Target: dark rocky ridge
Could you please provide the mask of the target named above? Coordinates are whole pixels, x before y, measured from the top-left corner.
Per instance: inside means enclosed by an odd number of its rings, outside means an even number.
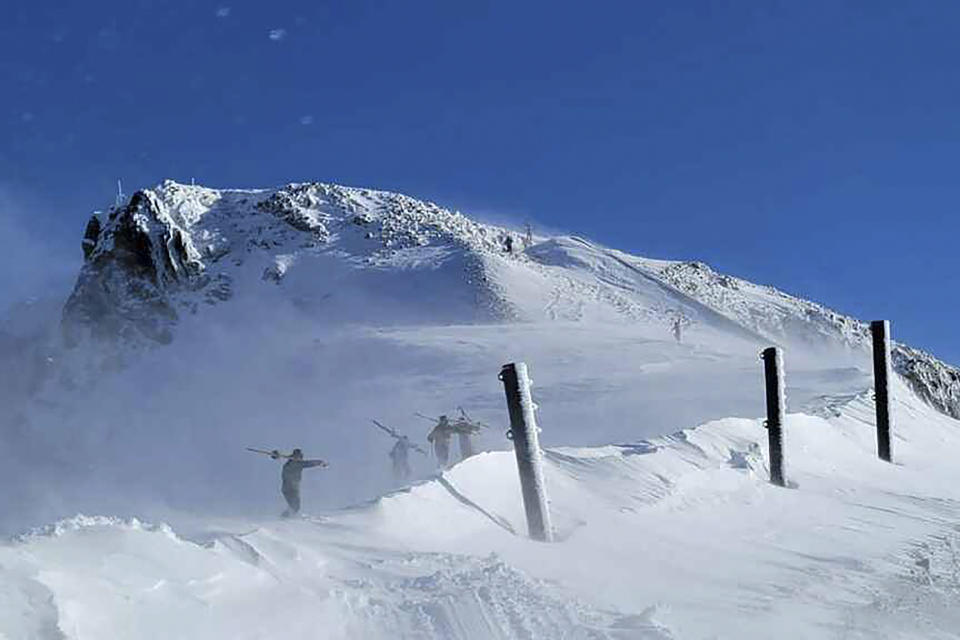
[[[186,285],[199,274],[199,267],[190,261],[181,232],[174,227],[162,224],[157,207],[148,192],[140,191],[135,194],[126,206],[112,210],[107,225],[102,225],[96,214],[88,223],[83,240],[85,260],[76,285],[64,308],[62,328],[67,346],[74,346],[82,340],[85,332],[100,340],[134,341],[142,337],[161,344],[172,341],[172,328],[177,319],[177,313],[167,297],[167,289],[173,286]]]
[[[960,419],[960,369],[947,364],[926,352],[898,343],[893,346],[892,355],[894,370],[903,377],[923,400],[938,410],[956,419]]]

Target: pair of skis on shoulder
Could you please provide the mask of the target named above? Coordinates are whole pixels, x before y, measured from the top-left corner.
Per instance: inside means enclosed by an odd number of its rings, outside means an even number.
[[[292,458],[292,453],[288,454],[280,453],[279,450],[267,450],[255,448],[247,447],[246,450],[249,451],[259,453],[270,456],[271,458],[276,459],[282,458],[287,459]]]
[[[260,449],[256,448],[246,447],[246,450],[270,456],[273,459],[290,459],[294,456],[292,453],[288,454],[282,453],[277,450],[268,450]],[[328,463],[324,462],[321,466],[328,467]]]
[[[394,438],[398,440],[402,439],[402,435],[394,429],[376,420],[372,420],[373,424]],[[409,440],[411,448],[425,455],[428,453],[421,447]]]
[[[488,424],[473,419],[465,410],[462,406],[458,406],[457,408],[460,414],[458,419],[481,428],[491,428]],[[414,415],[423,419],[433,422],[437,422],[440,418],[425,415],[417,411]]]

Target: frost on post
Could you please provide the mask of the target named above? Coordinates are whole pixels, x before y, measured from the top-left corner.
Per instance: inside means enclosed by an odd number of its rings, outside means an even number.
[[[538,429],[535,417],[535,409],[530,390],[531,384],[525,363],[512,363],[503,366],[499,376],[504,385],[511,426],[508,436],[513,441],[517,462],[524,505],[530,538],[547,542],[552,541],[552,528],[549,515],[542,466],[542,452],[539,444]]]
[[[782,352],[780,348],[771,347],[764,350],[761,357],[764,362],[767,414],[766,427],[768,431],[768,435],[770,466],[770,482],[781,487],[786,486],[784,451],[784,436],[783,421],[785,413],[785,390]]]

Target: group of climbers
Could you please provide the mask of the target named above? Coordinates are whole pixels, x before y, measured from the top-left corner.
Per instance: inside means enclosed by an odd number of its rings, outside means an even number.
[[[445,470],[450,466],[451,443],[454,435],[458,437],[460,460],[465,460],[475,454],[473,439],[486,425],[471,419],[463,409],[459,408],[460,416],[452,422],[446,414],[429,420],[436,422],[425,439],[432,447],[438,469]],[[300,487],[303,470],[312,467],[326,467],[328,463],[319,459],[306,459],[301,449],[296,448],[289,454],[280,453],[279,450],[265,450],[248,448],[248,450],[267,455],[276,460],[285,460],[281,473],[281,492],[287,504],[287,508],[282,515],[287,518],[298,514],[301,507]],[[407,482],[412,474],[410,459],[411,449],[427,456],[427,451],[414,442],[407,436],[373,419],[374,424],[396,440],[389,452],[394,479],[399,484]],[[416,415],[427,418],[421,414]]]

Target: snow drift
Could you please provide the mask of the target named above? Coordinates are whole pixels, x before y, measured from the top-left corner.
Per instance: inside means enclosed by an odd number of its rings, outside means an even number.
[[[823,410],[826,418],[792,413],[787,420],[789,475],[797,487],[783,490],[767,483],[765,437],[759,420],[728,419],[630,445],[548,449],[546,472],[559,542],[544,545],[526,539],[515,469],[509,452],[484,453],[435,478],[362,506],[300,521],[203,520],[174,529],[129,519],[78,516],[26,534],[0,547],[0,632],[16,638],[213,638],[312,637],[507,638],[769,638],[773,630],[785,638],[951,637],[957,626],[956,520],[960,513],[950,457],[941,452],[960,446],[957,423],[925,406],[904,386],[897,388],[896,466],[875,459],[871,401],[862,395]]]
[[[53,333],[40,307],[25,307],[0,337],[6,368],[0,454],[0,527],[14,536],[0,546],[0,634],[19,638],[186,637],[286,637],[533,638],[641,638],[768,637],[773,624],[784,637],[907,637],[918,623],[923,637],[947,637],[956,626],[955,496],[949,452],[957,446],[960,387],[957,370],[920,351],[898,344],[894,466],[875,460],[867,326],[825,307],[691,263],[639,258],[572,236],[540,236],[492,225],[402,195],[316,183],[261,190],[221,190],[165,182],[90,220],[82,241],[85,263]],[[515,468],[501,428],[507,419],[497,371],[512,360],[527,360],[534,377],[557,544],[526,541]],[[392,487],[385,454],[391,443],[368,422],[375,417],[417,438],[427,429],[413,413],[443,414],[460,405],[491,426],[478,437],[482,453],[437,476],[424,456],[414,459],[418,481],[411,487]],[[798,486],[788,491],[767,485],[759,348],[774,343],[787,347],[787,477]],[[302,447],[334,464],[303,480],[307,519],[278,521],[276,465],[242,450],[246,446]],[[685,327],[679,344],[669,331],[677,320]]]

